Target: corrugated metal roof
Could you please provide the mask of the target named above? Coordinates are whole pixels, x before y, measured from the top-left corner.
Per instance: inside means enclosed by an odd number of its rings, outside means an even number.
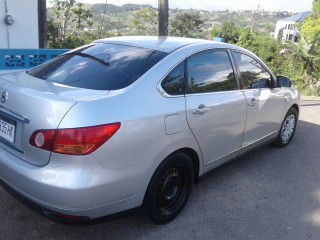
[[[310,15],[310,11],[306,11],[308,12],[304,12],[291,16],[293,17],[288,17],[284,19],[278,20],[281,21],[289,21],[298,22],[302,22],[304,18],[308,17]]]

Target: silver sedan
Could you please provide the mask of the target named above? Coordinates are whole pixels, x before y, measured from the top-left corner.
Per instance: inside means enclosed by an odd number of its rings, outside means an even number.
[[[23,197],[40,206],[44,213],[53,218],[76,221],[92,219],[141,206],[154,223],[163,224],[177,216],[187,202],[193,183],[206,172],[259,146],[271,142],[280,147],[286,146],[293,138],[300,109],[300,96],[287,77],[280,76],[276,77],[258,57],[243,48],[227,44],[203,40],[169,37],[121,37],[100,40],[68,52],[30,70],[0,76],[0,180]]]

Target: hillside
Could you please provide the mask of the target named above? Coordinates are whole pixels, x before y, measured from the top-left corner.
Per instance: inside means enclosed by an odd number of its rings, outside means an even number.
[[[205,30],[209,30],[220,25],[225,21],[233,21],[238,26],[246,26],[251,27],[255,11],[227,11],[229,10],[221,11],[212,11],[189,9],[190,10],[173,9],[169,9],[169,18],[173,18],[177,13],[184,11],[199,12],[205,21]],[[108,4],[106,10],[105,22],[104,26],[106,30],[119,33],[122,35],[130,34],[130,22],[132,19],[132,12],[147,7],[153,8],[149,5],[127,4],[119,6]],[[288,12],[270,12],[261,10],[257,15],[255,23],[254,30],[263,33],[268,34],[274,30],[276,22],[280,19],[282,19],[292,15]],[[103,4],[87,4],[86,7],[91,11],[96,27],[101,23],[101,15],[103,12],[105,5]]]
[[[169,9],[169,24],[171,19],[177,14],[183,11],[195,12],[199,13],[205,22],[201,35],[201,37],[206,38],[208,37],[210,32],[213,27],[218,27],[225,21],[231,21],[240,27],[251,27],[255,12],[250,10],[244,11],[212,11],[191,9],[187,10],[175,9]],[[104,35],[132,35],[136,33],[132,29],[133,12],[143,8],[153,8],[149,5],[129,4],[118,6],[111,4],[107,4],[106,11],[104,18],[104,24],[103,29],[109,33]],[[271,12],[262,10],[257,14],[254,26],[254,31],[258,32],[261,34],[268,34],[274,31],[275,25],[278,20],[291,16],[292,13],[286,12]],[[85,24],[82,28],[86,31],[94,31],[100,29],[102,21],[105,4],[84,4],[84,7],[89,10],[93,16],[92,20],[94,24],[89,28]],[[50,8],[49,10],[49,18],[50,16]],[[154,7],[153,9],[157,11]]]

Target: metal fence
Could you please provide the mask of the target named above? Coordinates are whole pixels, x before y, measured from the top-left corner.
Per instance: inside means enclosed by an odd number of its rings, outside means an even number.
[[[36,66],[55,57],[68,51],[67,49],[0,49],[0,70],[9,70],[28,69]]]

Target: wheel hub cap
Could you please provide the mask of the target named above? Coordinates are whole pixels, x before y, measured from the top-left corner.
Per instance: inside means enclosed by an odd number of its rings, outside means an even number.
[[[282,139],[284,143],[287,143],[292,135],[294,131],[295,123],[295,116],[292,114],[288,116],[284,122],[282,128]]]

